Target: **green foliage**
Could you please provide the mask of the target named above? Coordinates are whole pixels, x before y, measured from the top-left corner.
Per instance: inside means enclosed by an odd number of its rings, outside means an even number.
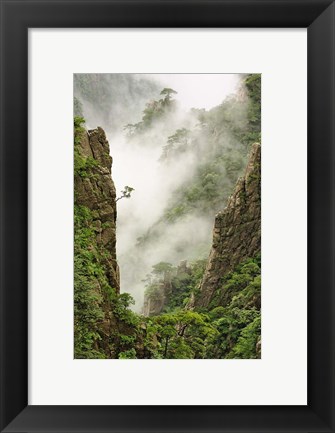
[[[236,344],[233,348],[229,355],[230,358],[236,359],[241,358],[248,359],[252,359],[257,358],[257,353],[255,350],[256,345],[259,340],[261,331],[261,319],[260,315],[256,315],[253,321],[248,324],[241,332]]]
[[[130,198],[132,193],[134,190],[135,189],[131,187],[126,185],[122,191],[121,192],[121,196],[116,199],[116,202],[123,198]]]
[[[98,166],[98,162],[94,158],[89,156],[87,157],[83,157],[80,152],[79,148],[82,135],[85,131],[85,128],[81,125],[85,124],[85,119],[81,117],[74,117],[74,174],[84,178],[89,176],[90,169]]]
[[[205,341],[208,336],[215,334],[215,330],[210,323],[207,315],[188,310],[182,310],[171,313],[163,314],[150,318],[150,327],[146,330],[152,333],[153,328],[157,343],[149,349],[151,356],[155,358],[172,359],[183,359],[202,358],[205,352]]]
[[[260,319],[260,311],[255,308],[248,309],[232,308],[228,306],[221,312],[222,316],[211,323],[216,330],[216,334],[212,336],[208,339],[206,353],[208,358],[244,358],[248,359],[257,357],[256,352],[256,347],[257,339],[260,335],[260,327],[253,327],[251,332],[245,330],[251,326],[251,324]],[[240,346],[237,348],[237,343]]]
[[[101,339],[100,334],[100,324],[104,318],[104,313],[101,308],[103,299],[103,295],[99,287],[106,288],[108,284],[101,262],[100,254],[94,246],[95,242],[95,233],[91,226],[93,219],[92,212],[87,207],[75,205],[74,208],[74,340],[75,344],[74,351],[75,358],[101,358],[105,357],[104,353],[98,350],[97,342]]]
[[[85,131],[85,128],[81,125],[85,124],[85,120],[83,117],[79,116],[75,116],[74,119],[74,144],[77,145],[80,143],[81,134]]]
[[[201,163],[195,172],[193,177],[176,190],[172,200],[166,210],[163,217],[166,222],[172,223],[184,216],[191,213],[204,213],[213,215],[222,208],[224,203],[230,194],[236,180],[244,165],[242,157],[231,152],[210,161]]]
[[[165,96],[164,98],[159,100],[152,100],[147,102],[142,114],[142,118],[141,121],[135,124],[128,124],[123,128],[127,133],[128,139],[134,136],[142,133],[146,131],[158,121],[162,120],[167,115],[172,111],[175,106],[175,102],[171,95],[178,93],[172,89],[168,88],[164,88],[160,94]]]
[[[194,262],[189,266],[174,267],[167,263],[160,263],[155,266],[156,273],[152,272],[151,277],[147,279],[147,285],[146,298],[161,299],[165,295],[166,303],[164,311],[160,314],[147,318],[144,342],[148,357],[173,359],[194,358],[238,358],[249,359],[256,358],[260,355],[255,348],[260,336],[260,318],[261,260],[259,255],[253,258],[247,259],[226,276],[222,285],[218,288],[216,296],[208,307],[193,311],[185,309],[191,295],[196,293],[204,272],[205,261]]]
[[[172,266],[170,263],[164,262],[159,262],[159,263],[152,266],[153,270],[152,273],[155,275],[159,275],[159,276],[163,275],[164,276],[171,271],[173,267]]]
[[[249,305],[250,303],[260,309],[261,269],[261,259],[259,254],[256,257],[247,259],[224,277],[221,283],[218,287],[210,303],[209,308],[212,309],[219,305],[227,305],[231,302],[232,306],[241,307]]]
[[[114,308],[113,312],[116,317],[125,324],[130,325],[138,325],[139,321],[138,316],[131,311],[128,307],[134,303],[134,300],[129,293],[123,293],[119,295],[114,299]]]
[[[170,88],[164,88],[160,93],[160,95],[164,95],[166,99],[171,99],[171,95],[173,94],[177,94],[178,93],[174,90]]]
[[[153,269],[150,275],[148,275],[146,279],[145,294],[146,299],[157,300],[161,298],[165,291],[165,304],[164,311],[168,312],[185,307],[189,300],[192,293],[195,293],[201,281],[204,271],[206,263],[206,260],[199,260],[194,262],[192,262],[188,267],[185,261],[184,266],[175,267],[169,263],[161,262],[153,266]]]
[[[91,169],[98,166],[98,165],[97,161],[93,158],[89,156],[85,158],[81,156],[79,152],[75,148],[74,155],[74,174],[79,176],[83,178],[89,177],[90,175],[90,169]]]
[[[187,151],[191,142],[191,133],[187,128],[177,129],[173,135],[169,136],[167,141],[167,145],[163,147],[162,155],[160,159],[161,161],[170,160],[179,154]]]
[[[239,102],[246,107],[246,112],[244,116],[244,120],[237,123],[235,122],[231,124],[231,129],[236,138],[242,142],[248,150],[250,145],[256,142],[261,142],[261,74],[250,74],[245,76],[243,83],[246,93],[247,99],[243,99]],[[237,107],[235,104],[235,110]],[[234,112],[232,112],[233,116]]]
[[[260,337],[261,327],[260,329],[261,287],[261,261],[260,254],[254,258],[248,259],[239,265],[229,274],[225,278],[222,286],[218,288],[216,295],[212,300],[209,307],[209,314],[212,320],[213,325],[218,332],[208,343],[208,357],[229,358],[243,358],[248,359],[257,358],[256,343]]]
[[[245,82],[246,87],[248,91],[249,100],[248,111],[248,124],[250,131],[246,138],[250,143],[255,142],[260,142],[261,126],[261,74],[251,74],[246,77]]]
[[[84,117],[83,112],[83,106],[81,102],[78,98],[74,97],[74,108],[73,106],[74,112],[74,117],[79,117],[83,118]]]
[[[134,303],[133,298],[127,293],[118,295],[108,282],[103,252],[96,243],[96,234],[93,227],[94,213],[87,207],[75,205],[74,211],[74,324],[75,358],[106,358],[106,351],[99,349],[99,343],[104,322],[111,313],[115,324],[110,334],[110,350],[117,356],[123,352],[127,352],[121,357],[129,356],[135,342],[140,320],[138,315],[132,312],[128,307]],[[103,303],[105,306],[108,300],[110,312],[103,309]]]
[[[121,359],[137,359],[136,355],[136,351],[133,347],[132,349],[122,352],[119,353],[118,358]]]

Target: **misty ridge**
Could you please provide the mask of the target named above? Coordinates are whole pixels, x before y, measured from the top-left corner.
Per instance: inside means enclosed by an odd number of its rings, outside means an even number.
[[[220,101],[212,106],[204,91],[203,104],[200,97],[197,106],[190,106],[182,92],[186,76],[169,76],[130,74],[75,74],[74,79],[75,114],[85,117],[87,129],[101,126],[106,132],[113,160],[112,173],[118,197],[125,185],[134,188],[129,199],[118,200],[117,210],[117,258],[120,269],[120,281],[121,293],[129,293],[135,300],[134,311],[142,312],[145,291],[152,283],[154,266],[160,263],[168,263],[175,267],[184,261],[191,263],[208,258],[212,239],[213,222],[216,213],[224,208],[238,178],[244,171],[250,146],[254,141],[260,141],[259,129],[252,127],[252,111],[255,107],[250,102],[250,90],[248,86],[252,76],[236,75],[233,81],[229,75],[216,76],[214,81],[221,84],[224,89],[220,100],[220,89],[215,88],[215,83],[208,91],[216,94]],[[200,92],[195,82],[193,92]]]

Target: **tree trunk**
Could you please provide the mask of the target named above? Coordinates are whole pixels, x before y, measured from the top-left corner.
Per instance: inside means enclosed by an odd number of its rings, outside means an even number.
[[[166,337],[165,346],[165,348],[163,358],[166,359],[168,347],[169,338],[171,337]]]

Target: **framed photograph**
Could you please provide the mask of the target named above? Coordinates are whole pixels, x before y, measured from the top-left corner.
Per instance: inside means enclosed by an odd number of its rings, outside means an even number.
[[[118,432],[202,432],[221,431],[334,432],[334,413],[334,262],[334,2],[329,0],[199,1],[21,1],[1,0],[1,277],[1,431]]]

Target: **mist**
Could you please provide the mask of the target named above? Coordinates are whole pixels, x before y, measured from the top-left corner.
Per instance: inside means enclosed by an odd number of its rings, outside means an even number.
[[[108,92],[104,92],[103,111],[97,101],[90,100],[77,85],[75,93],[83,105],[83,113],[88,128],[102,127],[106,132],[113,160],[112,175],[119,198],[125,185],[135,188],[130,198],[122,198],[117,203],[117,257],[120,269],[120,278],[121,292],[131,293],[135,301],[134,310],[140,312],[143,304],[145,285],[143,281],[154,265],[162,261],[177,265],[183,260],[190,262],[208,256],[212,239],[213,217],[216,211],[224,208],[226,196],[217,197],[217,208],[211,208],[206,213],[202,207],[195,207],[170,222],[165,215],[169,206],[173,207],[181,188],[191,182],[201,164],[210,159],[210,150],[206,136],[214,137],[222,147],[232,152],[240,145],[223,124],[219,132],[199,123],[199,109],[206,113],[240,90],[241,77],[237,74],[102,74],[107,76]],[[146,102],[160,97],[160,91],[164,88],[173,88],[176,92],[174,109],[167,115],[152,124],[146,131],[131,135],[123,128],[128,124],[136,125],[141,121]],[[196,146],[189,145],[171,160],[162,161],[162,152],[168,140],[177,130],[184,128],[190,131],[189,143],[196,143]],[[238,122],[243,122],[244,116],[242,112]],[[109,88],[114,84],[118,90]],[[231,180],[227,181],[227,186],[231,184]]]
[[[171,87],[174,89],[178,89],[178,100],[182,108],[189,111],[192,108],[204,108],[208,110],[222,103],[224,99],[235,91],[238,85],[240,78],[238,74],[163,74],[154,76],[156,81],[161,83],[163,87]]]

